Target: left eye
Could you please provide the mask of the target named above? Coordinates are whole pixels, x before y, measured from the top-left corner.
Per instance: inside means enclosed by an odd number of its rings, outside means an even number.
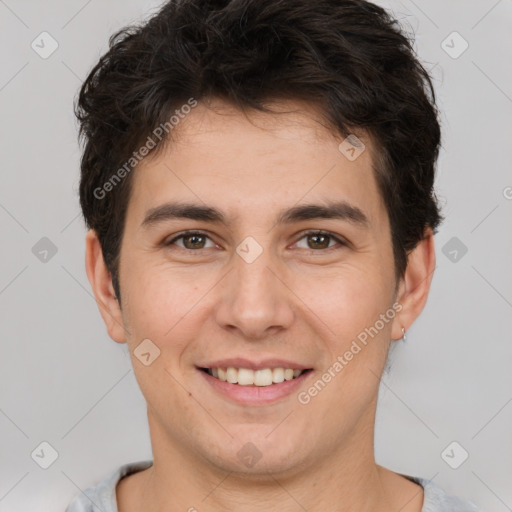
[[[309,239],[309,241],[313,241],[312,244],[316,246],[311,248],[311,243],[306,242],[310,247],[302,247],[309,250],[326,249],[333,247],[329,243],[329,241],[334,241],[341,245],[347,245],[337,237],[327,232],[319,231],[305,233],[299,240],[305,239]]]
[[[166,247],[175,244],[179,247],[188,250],[195,250],[215,247],[215,245],[207,234],[200,232],[185,232],[165,243]],[[306,233],[295,243],[297,244],[304,239],[309,239],[306,243],[308,247],[298,247],[307,250],[318,250],[331,248],[337,243],[343,247],[347,244],[340,239],[328,232],[318,231]],[[205,245],[208,239],[211,243],[210,247],[206,247]],[[176,244],[178,240],[183,240],[183,245]],[[334,244],[330,245],[332,241]]]

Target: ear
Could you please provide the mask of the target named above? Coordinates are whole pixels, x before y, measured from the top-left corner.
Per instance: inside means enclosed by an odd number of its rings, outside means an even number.
[[[92,229],[87,232],[86,239],[86,272],[94,294],[96,301],[110,337],[115,341],[119,343],[126,343],[126,335],[123,323],[121,308],[115,294],[110,273],[107,268],[103,258],[103,252],[96,232]]]
[[[402,338],[402,327],[407,331],[424,308],[427,300],[436,263],[434,240],[434,235],[431,228],[426,228],[424,237],[410,253],[408,257],[407,267],[404,275],[400,282],[396,300],[402,307],[399,313],[394,319],[392,329],[392,338],[395,340]]]

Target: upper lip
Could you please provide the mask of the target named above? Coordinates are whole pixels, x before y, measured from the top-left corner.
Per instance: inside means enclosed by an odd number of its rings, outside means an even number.
[[[297,369],[304,370],[311,369],[311,366],[304,365],[293,361],[276,358],[268,358],[263,360],[257,361],[247,359],[245,358],[240,357],[236,358],[231,358],[207,362],[197,365],[200,368],[225,368],[229,367],[250,369],[255,370],[281,368]]]

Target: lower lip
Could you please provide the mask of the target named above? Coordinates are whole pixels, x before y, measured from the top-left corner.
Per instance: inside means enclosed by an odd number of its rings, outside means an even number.
[[[210,375],[206,372],[198,369],[199,372],[214,389],[221,394],[240,404],[249,406],[266,405],[270,404],[288,396],[297,391],[312,372],[311,370],[305,372],[298,377],[284,382],[267,386],[247,386],[229,383],[221,380]]]

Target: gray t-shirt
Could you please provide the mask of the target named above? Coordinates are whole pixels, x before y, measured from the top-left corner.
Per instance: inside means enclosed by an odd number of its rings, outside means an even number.
[[[133,463],[125,464],[97,485],[89,488],[75,497],[64,512],[118,512],[115,488],[118,482],[125,476],[146,469],[152,465],[152,459]],[[481,512],[472,502],[456,497],[447,494],[433,482],[423,478],[401,475],[424,487],[424,503],[421,512]]]

